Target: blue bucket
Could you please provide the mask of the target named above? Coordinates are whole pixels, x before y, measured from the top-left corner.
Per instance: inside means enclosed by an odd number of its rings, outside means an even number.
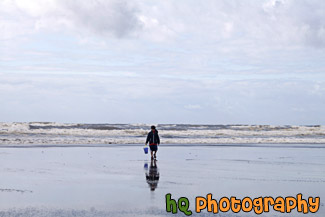
[[[148,154],[148,146],[144,146],[143,149],[145,154]]]

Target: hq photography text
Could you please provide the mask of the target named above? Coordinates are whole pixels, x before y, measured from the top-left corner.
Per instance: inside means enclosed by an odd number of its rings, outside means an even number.
[[[268,212],[272,209],[277,212],[286,213],[290,213],[295,209],[300,213],[304,213],[304,214],[317,212],[319,209],[320,201],[320,197],[310,197],[307,199],[303,199],[303,195],[301,193],[296,195],[296,197],[289,196],[289,197],[259,197],[253,199],[249,197],[245,197],[242,199],[238,199],[233,196],[229,198],[227,197],[223,197],[218,200],[212,198],[212,193],[206,195],[206,197],[198,196],[195,199],[195,212],[199,213],[204,210],[208,212],[216,214],[220,212],[231,212],[237,213],[241,211],[244,212],[249,212],[254,211],[258,215],[264,212]],[[179,211],[183,213],[188,216],[192,215],[193,212],[189,209],[190,205],[189,199],[185,197],[180,197],[178,200],[172,199],[172,195],[169,193],[165,195],[166,209],[167,212],[175,214]]]

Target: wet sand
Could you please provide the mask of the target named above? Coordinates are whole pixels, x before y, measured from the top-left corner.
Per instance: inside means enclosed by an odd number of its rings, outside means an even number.
[[[42,148],[38,147],[22,148],[0,148],[0,216],[174,216],[186,216],[182,213],[175,215],[165,212],[165,195],[171,192],[172,198],[187,197],[191,204],[190,208],[193,212],[193,216],[256,216],[255,212],[234,214],[233,212],[214,214],[203,212],[195,215],[194,208],[195,197],[212,193],[215,199],[234,196],[238,198],[266,196],[278,197],[295,196],[299,193],[303,193],[303,198],[320,196],[322,205],[317,213],[304,215],[273,213],[263,214],[259,216],[325,216],[324,200],[325,196],[325,147],[322,145],[312,148],[302,145],[295,147],[281,147],[263,146],[259,147],[241,146],[160,146],[158,153],[158,159],[156,165],[152,165],[148,155],[143,154],[142,146],[134,146],[94,147],[60,147]]]

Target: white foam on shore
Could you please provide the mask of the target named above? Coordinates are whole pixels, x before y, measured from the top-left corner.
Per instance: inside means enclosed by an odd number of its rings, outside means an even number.
[[[268,143],[293,143],[316,144],[325,144],[325,126],[284,126],[256,125],[252,126],[248,125],[239,125],[227,126],[227,128],[215,129],[211,129],[206,125],[202,125],[179,130],[168,129],[159,131],[162,143],[169,144],[229,144]],[[29,123],[0,123],[0,144],[10,145],[11,144],[144,144],[150,124],[133,124],[128,126],[136,126],[137,128],[105,129],[92,129],[73,127],[79,124],[65,124],[48,122],[44,123],[33,122]],[[177,125],[170,124],[170,128]],[[203,127],[208,129],[201,129]]]

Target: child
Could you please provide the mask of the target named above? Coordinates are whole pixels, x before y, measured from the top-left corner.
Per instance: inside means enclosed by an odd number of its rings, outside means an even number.
[[[151,131],[148,133],[146,141],[146,146],[149,141],[149,145],[151,152],[151,159],[156,159],[156,155],[158,148],[159,143],[160,145],[160,139],[158,134],[158,130],[156,130],[155,126],[151,126]]]

